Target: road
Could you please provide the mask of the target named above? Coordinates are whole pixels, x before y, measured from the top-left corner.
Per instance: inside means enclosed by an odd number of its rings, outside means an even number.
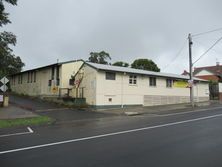
[[[35,167],[47,166],[48,167],[64,166],[91,167],[126,167],[142,166],[161,167],[208,167],[210,166],[217,167],[222,167],[222,161],[221,157],[222,153],[222,107],[217,107],[193,112],[186,112],[181,114],[153,115],[148,114],[131,117],[110,117],[70,122],[70,123],[41,127],[31,127],[34,132],[29,134],[4,137],[0,137],[0,162],[1,166],[10,167],[10,166]],[[18,131],[25,129],[16,129]]]

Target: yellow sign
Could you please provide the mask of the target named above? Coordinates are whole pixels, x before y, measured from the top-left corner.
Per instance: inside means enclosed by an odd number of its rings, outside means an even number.
[[[188,88],[189,86],[188,82],[184,81],[174,81],[173,86],[173,87],[182,88]]]
[[[59,92],[58,91],[58,86],[57,88],[56,86],[52,88],[52,92],[55,93]]]

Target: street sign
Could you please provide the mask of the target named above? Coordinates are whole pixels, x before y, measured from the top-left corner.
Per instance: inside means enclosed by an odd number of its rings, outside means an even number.
[[[6,92],[8,88],[6,85],[9,81],[6,77],[3,77],[0,81],[1,83],[2,81],[2,85],[3,84],[0,88],[1,91]]]
[[[8,88],[6,85],[3,85],[0,87],[0,91],[1,90],[4,92],[6,92]]]
[[[3,95],[0,95],[0,102],[3,102]]]
[[[4,77],[0,80],[4,85],[8,83],[10,81],[5,77]]]

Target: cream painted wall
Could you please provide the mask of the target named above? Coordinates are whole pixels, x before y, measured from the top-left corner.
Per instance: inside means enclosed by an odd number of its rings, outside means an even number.
[[[149,86],[149,77],[147,76],[137,75],[137,85],[130,85],[129,82],[129,75],[127,74],[120,73],[116,73],[116,80],[106,80],[105,77],[105,72],[102,71],[97,73],[97,88],[96,101],[96,105],[122,105],[120,104],[127,105],[143,105],[143,101],[144,95],[148,95],[169,96],[189,96],[189,88],[167,88],[166,85],[166,79],[164,78],[157,78],[156,83],[158,84],[155,87]],[[210,96],[205,92],[208,90],[208,84],[206,83],[198,83],[194,88],[194,93],[195,97],[197,95],[202,97],[206,97]],[[112,101],[108,100],[112,97]]]
[[[72,75],[74,76],[78,71],[81,66],[82,66],[83,62],[84,61],[76,61],[74,62],[66,63],[62,64],[61,71],[61,79],[60,77],[61,84],[61,88],[71,88],[74,86],[69,85],[69,78],[70,80]]]
[[[28,72],[27,72],[16,75],[15,80],[15,84],[12,83],[14,83],[12,79],[10,80],[11,84],[11,87],[12,91],[17,93],[22,94],[33,96],[49,96],[58,95],[59,91],[56,92],[51,90],[53,87],[62,88],[69,88],[74,87],[69,85],[69,80],[71,77],[71,75],[73,75],[78,71],[80,67],[83,63],[83,61],[77,61],[73,62],[70,62],[59,65],[59,75],[60,83],[58,87],[56,84],[56,67],[55,65],[54,72],[54,79],[52,82],[52,86],[48,86],[49,79],[50,81],[51,79],[52,67],[44,68],[37,70],[33,70],[36,71],[36,82],[28,83],[27,84],[28,76]],[[23,75],[23,80],[22,84],[18,84],[18,77],[19,75]]]
[[[19,75],[16,75],[15,78],[15,83],[12,79],[10,80],[11,86],[12,91],[17,93],[26,95],[35,96],[40,95],[51,94],[51,90],[49,86],[48,88],[48,80],[51,79],[51,68],[47,68],[36,71],[36,82],[29,82],[28,84],[28,72],[20,74],[21,76],[22,74],[22,84],[20,84],[18,83],[18,79]]]
[[[84,90],[83,97],[87,98],[86,99],[87,104],[90,105],[96,105],[96,100],[97,78],[96,79],[97,75],[97,71],[94,69],[88,66],[84,65],[84,66],[81,71],[82,74],[83,72],[83,78],[81,83],[80,84],[79,88]]]

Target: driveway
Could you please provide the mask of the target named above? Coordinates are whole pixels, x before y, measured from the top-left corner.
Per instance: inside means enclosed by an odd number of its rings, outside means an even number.
[[[41,100],[42,99],[24,97],[16,95],[10,95],[10,103],[24,109],[26,109],[40,115],[48,116],[55,119],[57,124],[58,123],[62,123],[75,121],[80,120],[99,119],[113,116],[117,116],[115,114],[109,113],[100,113],[92,111],[89,109],[75,109],[69,108],[59,105]]]
[[[62,108],[61,106],[54,104],[56,103],[52,103],[45,101],[41,100],[41,99],[26,97],[15,95],[10,95],[9,98],[9,102],[21,107],[22,108],[28,109],[33,111],[37,111],[48,110],[58,109]]]

